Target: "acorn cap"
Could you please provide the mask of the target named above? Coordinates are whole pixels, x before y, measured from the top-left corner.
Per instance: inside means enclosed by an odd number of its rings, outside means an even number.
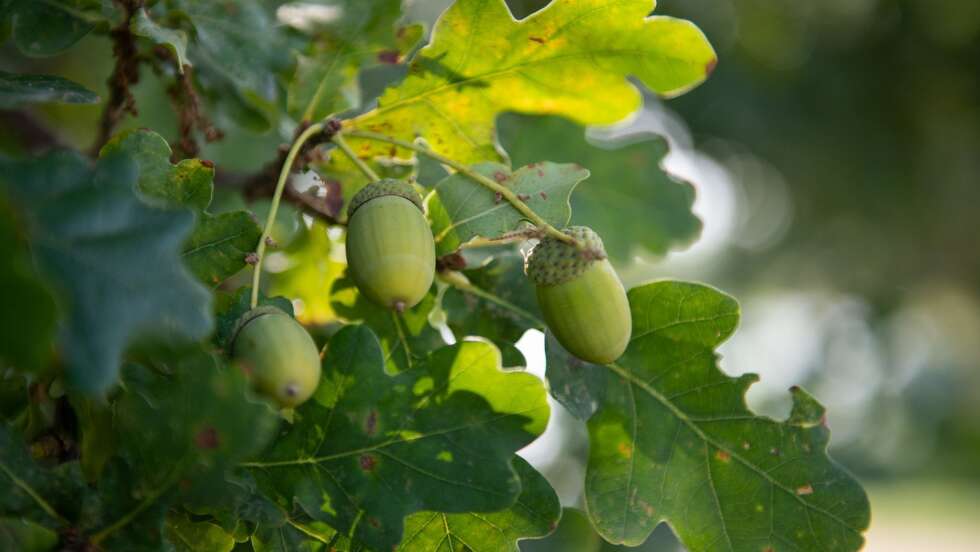
[[[369,201],[376,198],[390,195],[402,197],[408,200],[417,206],[420,210],[424,211],[421,197],[410,184],[404,181],[395,179],[383,179],[367,185],[356,193],[352,199],[348,207],[348,218],[351,217],[360,206]]]
[[[549,236],[542,239],[533,249],[527,259],[525,270],[531,281],[537,285],[548,286],[564,283],[578,277],[595,262],[607,258],[601,238],[590,228],[583,226],[572,226],[561,231],[576,239],[584,246],[580,249],[574,245]]]
[[[227,348],[231,350],[238,335],[247,324],[253,320],[261,316],[271,314],[280,314],[288,316],[290,315],[279,308],[269,305],[261,305],[251,309],[240,316],[235,323],[227,341]]]

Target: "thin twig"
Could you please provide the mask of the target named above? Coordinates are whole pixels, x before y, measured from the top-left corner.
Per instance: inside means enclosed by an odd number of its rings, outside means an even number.
[[[341,133],[338,133],[333,136],[332,140],[350,159],[365,176],[372,182],[378,181],[380,178],[364,161],[359,158],[342,137]]]
[[[543,232],[552,237],[580,248],[584,247],[579,241],[555,228],[532,209],[509,188],[473,170],[464,164],[414,143],[402,140],[378,133],[353,129],[344,129],[343,134],[352,137],[387,143],[425,155],[463,174],[497,194],[508,202],[520,213]]]
[[[96,155],[110,138],[118,124],[127,113],[134,115],[138,114],[135,99],[130,88],[139,82],[139,74],[140,58],[137,51],[136,40],[130,29],[132,18],[142,5],[142,0],[116,0],[124,12],[124,17],[118,26],[109,31],[109,35],[112,40],[115,63],[112,73],[108,79],[109,91],[108,101],[102,113],[97,137],[92,147],[92,155]]]

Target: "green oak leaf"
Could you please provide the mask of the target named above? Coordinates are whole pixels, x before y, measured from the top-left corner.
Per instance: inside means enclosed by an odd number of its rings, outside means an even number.
[[[562,512],[560,522],[556,530],[545,539],[529,541],[522,543],[521,552],[599,552],[602,546],[602,541],[593,529],[587,514],[577,508],[565,508]]]
[[[208,496],[209,485],[221,485],[215,475],[259,451],[272,437],[279,420],[268,404],[252,398],[244,373],[227,365],[213,354],[194,350],[164,363],[170,374],[136,365],[127,366],[125,381],[127,391],[114,406],[115,429],[118,433],[120,455],[128,462],[139,481],[132,486],[137,490],[149,494],[158,493],[182,481],[181,490],[184,495]]]
[[[545,343],[546,363],[546,374],[551,395],[569,411],[572,415],[581,420],[588,420],[595,412],[603,398],[607,379],[607,371],[603,366],[590,363],[574,356],[564,349],[551,332],[547,330]]]
[[[478,260],[464,254],[464,261],[475,264],[459,271],[459,276],[448,276],[444,277],[450,284],[441,295],[441,305],[447,316],[446,322],[458,340],[471,336],[479,336],[490,340],[502,350],[505,366],[524,366],[526,361],[514,345],[528,329],[544,329],[537,306],[534,289],[524,274],[524,257],[512,246],[491,249],[491,256],[477,265]]]
[[[201,213],[195,230],[184,244],[182,254],[185,263],[191,272],[203,283],[215,287],[245,268],[247,255],[254,251],[261,236],[261,230],[252,214],[241,210],[213,215],[209,213]]]
[[[328,343],[322,382],[313,399],[297,409],[297,420],[274,445],[254,461],[245,464],[257,478],[260,488],[287,509],[295,505],[306,515],[323,522],[372,549],[389,550],[403,539],[403,518],[417,511],[492,512],[511,506],[520,494],[520,480],[511,466],[512,454],[543,432],[549,413],[542,383],[529,373],[501,371],[499,351],[487,342],[465,342],[437,350],[412,369],[396,375],[385,374],[383,349],[374,334],[364,325],[346,325]]]
[[[470,512],[460,513],[420,512],[409,516],[405,522],[405,537],[397,548],[403,552],[457,552],[483,550],[519,552],[517,540],[544,537],[555,529],[562,513],[558,497],[545,478],[521,458],[516,457],[513,464],[521,479],[521,494],[512,506],[495,512],[481,513]]]
[[[172,151],[165,139],[155,132],[144,129],[135,129],[120,133],[113,137],[99,152],[102,157],[121,152],[129,154],[139,165],[139,175],[138,184],[139,190],[153,201],[168,206],[183,206],[202,211],[210,205],[213,193],[214,166],[199,159],[185,159],[174,165],[170,163]]]
[[[290,44],[283,27],[276,20],[275,9],[272,4],[258,0],[249,0],[201,2],[197,0],[176,0],[165,6],[160,2],[150,11],[151,15],[166,15],[169,9],[179,10],[192,27],[192,39],[188,45],[187,55],[195,67],[195,79],[215,108],[222,111],[242,127],[260,132],[268,130],[280,117],[281,88],[278,82],[279,76],[285,76],[292,63]]]
[[[42,281],[32,263],[24,231],[12,208],[4,197],[0,194],[0,289],[5,290],[4,306],[0,313],[0,364],[11,366],[24,371],[38,372],[46,365],[52,354],[58,314],[55,298],[47,285]]]
[[[54,469],[43,468],[36,463],[24,443],[23,436],[4,425],[0,425],[0,488],[5,490],[0,495],[0,517],[19,518],[24,517],[51,529],[63,526],[67,519],[75,519],[79,514],[79,497],[84,494],[85,485],[76,464],[64,464]]]
[[[421,50],[412,62],[406,80],[384,92],[377,108],[350,121],[352,127],[383,133],[409,141],[420,135],[436,151],[465,164],[502,158],[494,144],[494,118],[503,111],[561,115],[582,124],[610,124],[621,121],[641,107],[641,94],[626,77],[631,76],[653,91],[666,96],[678,95],[702,82],[717,63],[714,51],[700,30],[690,22],[668,17],[648,16],[653,6],[651,0],[589,0],[554,2],[521,21],[515,20],[503,0],[457,0],[440,18],[434,27],[431,44]],[[355,141],[360,155],[387,155],[389,145]]]
[[[261,230],[251,212],[240,210],[215,215],[205,211],[212,201],[214,168],[210,162],[197,159],[185,159],[176,164],[170,164],[172,150],[163,137],[152,131],[141,129],[121,132],[102,148],[100,155],[104,156],[123,151],[132,156],[139,165],[139,190],[153,202],[168,206],[186,206],[198,211],[197,225],[184,244],[182,254],[185,263],[197,279],[213,288],[245,268],[247,255],[254,250],[261,235]]]
[[[204,338],[211,330],[210,294],[192,279],[179,260],[180,247],[193,225],[193,215],[183,210],[160,210],[146,205],[133,193],[137,177],[136,164],[126,156],[116,155],[100,159],[93,167],[77,153],[54,153],[32,161],[6,161],[0,164],[0,183],[9,190],[14,205],[23,207],[36,266],[64,299],[65,320],[62,329],[63,359],[68,382],[86,393],[104,393],[117,379],[122,350],[136,333],[162,327],[192,339]]]
[[[312,520],[304,516],[300,518],[290,518],[280,525],[260,525],[250,539],[250,543],[254,552],[366,552],[364,547],[351,541],[323,522]]]
[[[0,71],[0,108],[7,109],[15,108],[26,104],[55,102],[77,104],[90,104],[99,102],[99,95],[72,81],[57,76],[32,74],[16,74]]]
[[[431,292],[424,297],[419,304],[400,314],[377,305],[361,294],[351,279],[345,275],[334,281],[329,294],[331,307],[338,317],[349,322],[360,322],[370,327],[379,339],[383,349],[385,361],[390,371],[398,372],[411,368],[431,351],[445,344],[438,332],[429,324],[429,316],[436,304],[436,296]]]
[[[48,552],[56,549],[59,541],[58,534],[52,530],[25,519],[17,519],[0,517],[0,549],[21,552]]]
[[[602,236],[606,251],[616,261],[629,262],[638,247],[659,256],[689,244],[699,236],[702,226],[701,222],[691,209],[695,198],[695,187],[665,172],[661,165],[668,151],[665,139],[654,136],[635,136],[615,142],[599,142],[586,139],[583,127],[559,117],[536,117],[508,114],[498,120],[500,142],[516,164],[527,163],[540,159],[581,163],[589,168],[591,178],[576,189],[571,199],[574,223],[591,227]]]
[[[302,309],[296,319],[305,324],[323,325],[335,319],[336,315],[331,305],[331,286],[345,272],[346,264],[330,255],[337,247],[329,237],[327,225],[316,220],[308,229],[303,227],[301,235],[292,241],[283,251],[288,265],[286,269],[271,275],[271,293],[292,298],[302,302]]]
[[[514,230],[526,217],[507,201],[466,175],[455,173],[436,184],[434,193],[428,196],[427,209],[432,225],[438,255],[449,253],[476,236],[494,238]],[[566,227],[571,216],[569,197],[577,184],[589,176],[589,171],[576,164],[560,164],[541,162],[527,165],[512,172],[505,166],[494,163],[482,163],[472,167],[476,172],[493,179],[513,192],[530,208],[550,224],[557,227]]]
[[[12,20],[12,29],[13,39],[19,50],[26,55],[34,57],[45,57],[55,55],[72,46],[96,27],[94,21],[102,19],[102,3],[91,0],[46,0],[42,1],[16,0],[9,7]]]
[[[771,550],[841,551],[860,549],[870,516],[867,496],[856,481],[826,455],[829,434],[820,404],[798,386],[791,389],[794,405],[790,417],[782,422],[753,414],[745,405],[744,392],[758,378],[753,373],[731,378],[719,370],[714,349],[734,332],[740,312],[736,300],[704,285],[666,281],[633,288],[629,293],[633,322],[633,337],[623,358],[607,367],[607,381],[597,409],[588,422],[590,442],[586,481],[586,504],[596,530],[609,542],[640,545],[661,521],[669,522],[684,545],[691,551],[714,550],[748,551]]]
[[[167,517],[165,523],[165,536],[176,552],[229,552],[235,547],[235,541],[233,537],[219,526],[205,521],[195,521],[184,515],[171,512]]]
[[[396,24],[401,15],[401,0],[342,0],[329,4],[338,13],[338,17],[322,22],[309,19],[297,21],[303,30],[313,34],[315,38],[297,57],[297,67],[288,89],[288,111],[298,121],[316,121],[335,113],[360,106],[362,100],[358,80],[359,70],[381,63],[398,63],[417,45],[424,31],[421,25],[415,24],[396,28]]]
[[[190,65],[187,55],[187,35],[183,30],[166,28],[158,24],[153,20],[145,9],[139,9],[134,15],[130,23],[130,30],[134,35],[146,38],[159,45],[166,47],[176,59],[178,72],[183,73],[185,65]]]

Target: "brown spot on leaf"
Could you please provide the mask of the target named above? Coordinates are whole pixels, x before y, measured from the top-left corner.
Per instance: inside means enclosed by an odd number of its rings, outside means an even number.
[[[708,62],[705,67],[705,72],[706,76],[710,76],[716,67],[718,62],[717,58],[714,58]]]
[[[532,36],[528,38],[530,40],[537,43],[542,44],[546,43],[546,39],[539,37]]]
[[[372,455],[368,454],[364,454],[359,457],[359,464],[361,469],[365,471],[373,471],[377,464],[377,460]]]
[[[378,52],[377,57],[378,61],[382,63],[391,64],[398,64],[400,57],[398,50],[385,50]]]
[[[537,175],[540,177],[544,177],[545,175],[544,171],[540,169],[537,170]]]
[[[380,528],[381,525],[380,522],[377,518],[373,517],[368,517],[367,520],[370,525],[375,528]]]
[[[718,450],[715,455],[718,460],[724,463],[728,463],[731,459],[731,455],[727,452],[723,450]]]
[[[496,171],[493,176],[495,180],[499,183],[501,183],[507,180],[507,176],[504,172],[500,171]]]
[[[518,199],[519,199],[522,201],[526,201],[531,198],[530,197],[528,194],[517,194]]]
[[[213,169],[215,165],[213,161],[209,160],[201,160],[201,164],[205,167],[211,169]]]
[[[494,202],[495,204],[499,204],[502,200],[503,195],[499,192],[495,192],[494,197]]]
[[[544,200],[547,200],[547,196],[546,192],[542,191],[539,192],[540,197]]]
[[[253,252],[250,252],[245,256],[244,261],[246,264],[253,265],[257,264],[259,259],[257,253]]]
[[[807,484],[797,488],[795,493],[800,496],[804,496],[808,495],[813,494],[814,491],[811,485]]]
[[[195,445],[200,449],[209,450],[217,448],[220,443],[220,437],[217,431],[214,427],[208,426],[197,433],[194,438]]]
[[[633,447],[628,443],[624,442],[620,442],[617,448],[619,453],[625,458],[631,458],[633,453]]]

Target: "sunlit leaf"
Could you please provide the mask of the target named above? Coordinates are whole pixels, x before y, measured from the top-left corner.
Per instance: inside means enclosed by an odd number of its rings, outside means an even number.
[[[316,222],[308,229],[304,229],[302,235],[291,243],[284,253],[289,266],[286,270],[272,275],[271,293],[302,301],[302,308],[296,318],[306,324],[324,324],[336,318],[331,302],[331,289],[334,283],[345,271],[346,265],[331,256],[331,252],[335,247],[329,238],[326,225]]]
[[[609,1],[593,0],[554,2],[525,19],[516,22],[503,0],[458,0],[441,16],[433,31],[431,43],[412,61],[407,79],[382,95],[378,108],[351,121],[350,126],[380,132],[410,141],[420,135],[434,150],[462,162],[470,163],[501,158],[494,144],[494,117],[504,111],[562,115],[582,124],[612,124],[636,111],[642,102],[639,90],[625,78],[631,75],[657,94],[676,95],[702,82],[717,63],[714,52],[699,29],[688,21],[649,15],[653,4],[648,0]],[[389,146],[359,141],[354,145],[361,156],[385,155]]]
[[[322,384],[312,400],[298,408],[296,424],[257,460],[246,464],[264,489],[286,507],[297,505],[306,515],[326,523],[373,549],[390,549],[402,539],[404,517],[421,510],[452,512],[491,512],[510,506],[520,493],[520,481],[510,464],[514,453],[541,433],[547,423],[548,409],[541,382],[528,373],[501,371],[498,350],[486,343],[468,342],[440,349],[413,369],[394,376],[385,373],[382,347],[365,326],[347,326],[334,336],[328,347]]]
[[[734,332],[740,312],[734,299],[703,285],[666,281],[635,288],[628,293],[633,313],[633,336],[625,355],[616,363],[607,366],[605,389],[588,424],[590,440],[585,499],[590,517],[601,535],[611,542],[637,545],[645,541],[659,521],[668,521],[689,550],[858,550],[869,521],[868,499],[856,481],[826,455],[829,436],[822,406],[798,386],[792,389],[794,407],[788,420],[781,422],[753,414],[745,405],[744,392],[758,378],[753,373],[731,378],[719,370],[714,349]]]

